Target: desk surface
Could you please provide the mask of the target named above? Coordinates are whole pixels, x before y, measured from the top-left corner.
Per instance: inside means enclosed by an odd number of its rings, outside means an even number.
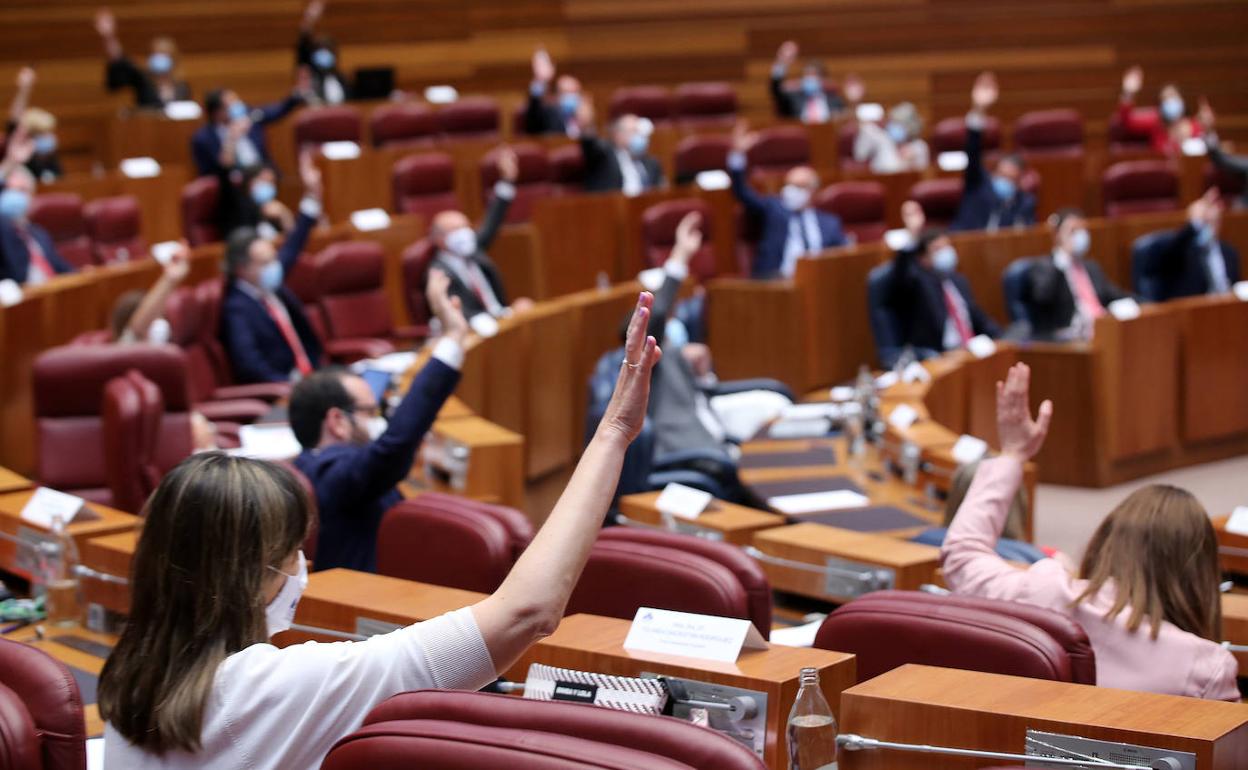
[[[0,467],[0,493],[6,493],[30,489],[34,485],[30,480],[6,468]]]

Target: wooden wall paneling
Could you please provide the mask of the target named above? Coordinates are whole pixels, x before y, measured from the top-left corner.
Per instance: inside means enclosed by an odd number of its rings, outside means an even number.
[[[707,315],[708,341],[713,350],[718,375],[725,380],[753,377],[772,377],[780,380],[799,393],[807,391],[813,385],[807,364],[805,330],[809,328],[802,301],[792,280],[756,281],[747,279],[721,278],[708,284]]]
[[[1183,309],[1177,311],[1180,328],[1182,365],[1180,389],[1181,419],[1181,435],[1184,443],[1196,443],[1248,432],[1248,355],[1241,353],[1248,349],[1248,304],[1229,298],[1211,298],[1201,297],[1182,301]]]
[[[1176,449],[1178,440],[1178,417],[1176,408],[1179,392],[1179,331],[1175,314],[1149,307],[1138,319],[1122,322],[1106,316],[1098,320],[1092,345],[1095,354],[1103,360],[1104,405],[1101,410],[1104,417],[1110,421],[1106,456],[1110,461]]]
[[[833,250],[815,258],[799,261],[793,282],[798,292],[805,321],[804,336],[806,343],[807,380],[809,385],[825,385],[853,378],[861,364],[875,360],[874,339],[869,328],[866,284],[868,272],[890,256],[882,243],[871,243]]]
[[[532,221],[538,232],[542,251],[542,270],[546,283],[544,296],[553,297],[588,289],[597,285],[599,275],[604,274],[611,280],[617,278],[617,257],[620,247],[618,238],[617,201],[613,195],[588,195],[572,197],[555,197],[538,201],[534,207]]]
[[[0,310],[0,348],[3,352],[3,364],[0,368],[0,447],[6,467],[33,478],[37,468],[33,392],[31,380],[34,362],[39,353],[53,344],[46,338],[47,330],[42,321],[44,304],[48,301],[48,294],[28,289],[24,301]]]
[[[1101,466],[1101,459],[1107,451],[1107,431],[1096,405],[1104,388],[1102,368],[1097,357],[1088,346],[1080,344],[1066,346],[1036,343],[1019,350],[1020,359],[1030,367],[1032,372],[1031,388],[1033,413],[1044,399],[1053,400],[1054,412],[1049,433],[1044,446],[1035,458],[1044,482],[1082,486],[1101,486],[1106,473]]]
[[[576,379],[575,358],[578,340],[576,325],[577,314],[575,307],[566,303],[546,303],[531,312],[524,320],[523,328],[526,339],[520,347],[525,351],[526,426],[527,478],[535,478],[570,465],[577,455],[572,452],[578,428],[572,404],[584,400],[585,385]]]

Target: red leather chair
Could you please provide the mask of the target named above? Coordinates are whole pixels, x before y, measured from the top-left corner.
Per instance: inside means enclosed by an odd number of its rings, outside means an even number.
[[[814,647],[854,653],[857,657],[857,676],[860,683],[907,663],[913,663],[1094,685],[1096,681],[1095,657],[1086,633],[1065,615],[1023,603],[964,596],[942,596],[910,591],[880,591],[856,599],[830,614],[817,633]]]
[[[154,460],[155,449],[159,438],[160,423],[164,410],[159,388],[135,370],[109,380],[104,390],[101,413],[105,446],[105,477],[112,495],[113,505],[123,510],[137,512],[141,510],[149,494],[160,481]]]
[[[180,349],[171,345],[142,345],[64,346],[50,349],[38,356],[32,369],[37,440],[37,475],[41,484],[106,504],[112,504],[112,495],[107,486],[101,396],[108,382],[134,368],[159,387],[165,408],[152,461],[163,474],[192,452],[189,390],[186,379],[186,357]]]
[[[355,106],[341,105],[337,106],[327,106],[301,110],[294,119],[294,134],[296,147],[300,149],[336,141],[347,141],[360,143],[362,134],[362,119],[359,111]]]
[[[712,213],[710,205],[698,198],[684,198],[660,202],[645,209],[642,216],[642,246],[644,263],[649,267],[660,267],[668,258],[675,243],[676,230],[679,223],[687,214],[696,211],[702,215],[703,244],[690,261],[690,274],[700,282],[714,277],[717,271],[716,258],[711,240],[712,226]]]
[[[749,150],[747,154],[751,175],[757,177],[780,176],[795,166],[810,164],[811,151],[809,139],[805,128],[797,126],[774,126],[758,131],[758,140]]]
[[[940,121],[933,127],[930,144],[933,157],[944,151],[964,151],[966,140],[965,117],[952,117]],[[1000,122],[994,117],[988,116],[983,131],[982,150],[986,153],[999,149],[1001,145],[1001,133]]]
[[[219,201],[220,192],[218,179],[213,176],[204,176],[193,180],[182,188],[181,207],[184,235],[191,247],[223,240],[223,235],[220,230]]]
[[[839,165],[843,171],[863,173],[869,171],[870,167],[869,161],[858,162],[854,156],[854,148],[858,134],[857,122],[846,122],[838,128],[837,147]]]
[[[736,91],[730,84],[722,82],[708,82],[706,83],[685,83],[676,88],[674,94],[674,105],[677,124],[683,128],[731,127],[736,121],[738,116],[738,103]]]
[[[944,177],[919,181],[911,187],[908,197],[919,203],[925,213],[928,225],[936,227],[948,227],[956,217],[963,190],[963,179],[959,177]]]
[[[827,186],[814,197],[814,205],[821,210],[837,215],[841,220],[846,232],[854,235],[859,243],[880,241],[887,229],[885,189],[881,183],[872,181],[846,181]]]
[[[90,238],[87,233],[81,196],[73,193],[44,193],[33,198],[29,212],[30,220],[47,230],[61,256],[77,269],[94,262]]]
[[[291,386],[287,383],[267,383],[235,384],[228,357],[220,340],[220,318],[224,281],[218,278],[202,282],[195,287],[195,295],[200,315],[197,342],[202,348],[212,368],[216,386],[212,393],[213,400],[223,400],[256,398],[272,402],[289,397]],[[171,319],[176,337],[178,325]],[[192,377],[194,364],[192,358]]]
[[[378,148],[396,146],[421,146],[431,144],[437,137],[440,127],[436,113],[424,105],[408,103],[381,107],[373,111],[370,120],[370,133],[373,146]]]
[[[437,114],[441,131],[447,140],[475,139],[492,141],[499,139],[500,111],[497,101],[483,95],[464,98],[443,107]]]
[[[601,770],[765,770],[762,761],[745,746],[715,731],[672,717],[642,715],[576,703],[532,700],[478,692],[425,690],[400,694],[381,703],[366,717],[360,729],[339,741],[327,755],[321,770],[403,770],[417,766],[424,770],[454,770],[507,767],[516,770],[570,770],[574,768],[597,768]]]
[[[530,219],[534,203],[540,199],[550,197],[557,192],[553,182],[549,159],[545,151],[537,145],[520,144],[511,146],[518,158],[519,175],[515,184],[516,194],[508,210],[506,222],[511,223],[525,222]],[[483,199],[487,201],[498,178],[497,159],[502,148],[496,148],[485,155],[479,162]]]
[[[427,326],[432,315],[425,297],[429,265],[434,259],[436,249],[432,241],[426,238],[422,238],[405,249],[401,256],[405,299],[412,322],[419,326]]]
[[[1170,163],[1164,160],[1130,160],[1116,163],[1105,170],[1102,181],[1105,216],[1114,217],[1150,212],[1172,211],[1180,209],[1178,174]]]
[[[442,153],[424,153],[404,157],[395,163],[392,170],[393,208],[398,213],[419,213],[428,221],[436,214],[442,211],[462,208],[455,187],[455,168],[452,156]]]
[[[631,619],[642,606],[751,620],[764,636],[769,635],[771,622],[771,596],[768,582],[757,563],[733,546],[694,537],[655,530],[612,526],[603,532],[593,547],[585,569],[569,601],[567,614],[584,613]]]
[[[87,231],[92,241],[95,261],[102,264],[140,259],[147,256],[147,243],[142,234],[141,213],[138,201],[134,196],[127,195],[92,200],[84,208]]]
[[[1107,129],[1108,147],[1110,156],[1130,155],[1134,156],[1158,154],[1152,148],[1151,136],[1147,133],[1139,133],[1131,131],[1119,118],[1116,110],[1109,118]]]
[[[407,340],[420,339],[427,335],[427,330],[410,326],[396,327],[390,312],[389,301],[384,288],[384,251],[379,243],[372,241],[346,241],[330,245],[317,256],[320,304],[327,325],[328,339],[333,340],[372,338],[399,338]]]
[[[674,108],[672,93],[665,87],[651,85],[619,87],[612,94],[608,111],[610,118],[614,119],[627,114],[631,114],[650,119],[655,125],[664,125],[670,123]]]
[[[86,731],[83,704],[78,685],[69,669],[46,653],[32,646],[0,638],[0,761],[6,753],[13,764],[0,762],[0,766],[17,770],[86,770]]]
[[[1243,195],[1245,188],[1248,184],[1248,178],[1243,174],[1236,173],[1208,163],[1205,169],[1202,189],[1206,190],[1212,187],[1217,187],[1224,201],[1237,204],[1239,198]]]
[[[1019,117],[1014,125],[1014,140],[1016,149],[1026,155],[1046,157],[1077,157],[1082,155],[1084,150],[1084,131],[1082,115],[1076,110],[1063,108],[1028,112]]]
[[[732,141],[730,137],[722,135],[693,135],[684,138],[678,144],[675,151],[675,175],[677,184],[689,183],[701,172],[711,170],[725,170],[727,166],[727,156],[731,149]]]
[[[579,144],[569,144],[552,149],[548,154],[552,182],[557,193],[564,194],[576,194],[583,191],[585,167],[583,154]]]
[[[533,536],[533,528],[527,517],[517,510],[438,493],[425,493],[397,504],[385,513],[378,532],[378,570],[380,574],[437,585],[487,593],[497,589]]]

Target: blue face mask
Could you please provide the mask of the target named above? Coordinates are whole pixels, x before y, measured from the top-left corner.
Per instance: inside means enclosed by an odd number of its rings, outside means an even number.
[[[635,156],[640,156],[645,154],[648,148],[648,137],[640,133],[634,133],[630,138],[628,144],[630,153]]]
[[[890,121],[886,126],[886,131],[895,144],[901,145],[908,139],[908,131],[902,124],[895,121]]]
[[[262,206],[275,199],[277,192],[275,184],[266,180],[261,180],[254,183],[251,187],[251,195],[254,202],[258,205]]]
[[[45,133],[34,138],[34,149],[36,154],[46,155],[55,152],[57,148],[57,138],[55,134]]]
[[[559,95],[559,108],[561,112],[565,117],[569,117],[575,114],[580,104],[580,97],[578,93],[568,92]]]
[[[316,68],[323,71],[327,71],[334,68],[336,61],[336,57],[333,51],[325,48],[320,48],[315,51],[311,57],[312,62]]]
[[[274,260],[266,265],[261,271],[259,278],[261,287],[268,292],[276,292],[282,285],[284,277],[284,271],[281,261]]]
[[[993,190],[997,197],[1003,201],[1013,198],[1016,193],[1016,186],[1014,182],[1002,176],[994,175],[991,179]]]
[[[13,221],[25,219],[30,203],[30,195],[26,192],[10,189],[4,189],[0,194],[0,217]]]
[[[958,256],[956,251],[951,245],[946,245],[934,252],[931,259],[932,266],[936,271],[947,274],[951,273],[956,269],[958,262]]]
[[[150,55],[147,64],[149,72],[158,76],[169,74],[173,68],[173,61],[171,56],[165,53],[158,52]]]
[[[801,88],[803,93],[808,96],[813,96],[823,91],[822,79],[817,75],[804,75],[801,81]]]
[[[1163,117],[1167,122],[1174,122],[1182,118],[1185,112],[1185,105],[1182,97],[1173,96],[1164,98],[1160,106],[1160,110]]]
[[[1211,245],[1215,238],[1215,233],[1213,227],[1207,224],[1200,224],[1196,230],[1196,242],[1200,247],[1205,248]],[[0,213],[2,213],[3,207],[3,199],[0,197]]]
[[[246,104],[240,100],[236,100],[229,105],[228,112],[229,120],[238,120],[248,116],[248,109]]]

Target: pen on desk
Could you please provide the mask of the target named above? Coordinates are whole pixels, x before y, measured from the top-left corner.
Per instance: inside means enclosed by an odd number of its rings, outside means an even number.
[[[28,626],[33,621],[26,620],[22,620],[0,628],[0,635],[4,635]]]

